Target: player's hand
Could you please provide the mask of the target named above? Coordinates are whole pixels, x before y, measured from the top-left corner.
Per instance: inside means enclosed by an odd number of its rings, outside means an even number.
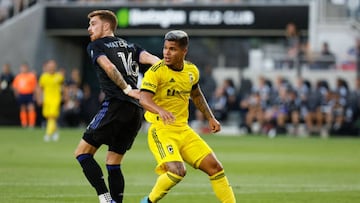
[[[212,119],[208,119],[210,120],[208,121],[210,129],[212,133],[216,133],[220,131],[221,129],[221,124],[214,118],[210,118]]]
[[[161,110],[158,112],[160,117],[164,123],[165,125],[174,123],[175,121],[175,116],[170,112],[163,110]]]
[[[128,96],[132,97],[136,99],[140,99],[140,90],[138,89],[134,89],[130,90],[130,92],[128,94]]]

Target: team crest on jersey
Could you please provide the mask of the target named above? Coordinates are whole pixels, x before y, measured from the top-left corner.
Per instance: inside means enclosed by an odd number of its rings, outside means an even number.
[[[194,77],[193,73],[189,72],[188,75],[189,73],[189,78],[191,85],[194,81]]]
[[[167,149],[170,154],[173,154],[174,153],[174,149],[173,149],[172,145],[167,145]]]

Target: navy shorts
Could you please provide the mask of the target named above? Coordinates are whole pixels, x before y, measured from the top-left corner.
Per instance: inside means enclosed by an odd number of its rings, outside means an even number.
[[[21,105],[25,105],[29,104],[34,103],[34,99],[33,94],[19,94],[18,98],[17,99],[19,104]]]
[[[129,102],[117,100],[111,100],[109,101],[104,101],[102,104],[100,109],[88,126],[84,133],[83,138],[86,142],[95,147],[98,148],[103,144],[108,145],[110,151],[115,152],[119,154],[125,154],[126,151],[130,149],[137,135],[142,123],[143,119],[143,109],[135,104]]]

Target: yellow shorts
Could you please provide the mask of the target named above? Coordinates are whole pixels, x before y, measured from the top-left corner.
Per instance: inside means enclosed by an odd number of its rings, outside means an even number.
[[[52,102],[44,102],[42,108],[42,112],[44,117],[47,118],[52,117],[50,118],[55,118],[59,117],[60,112],[60,108],[61,102],[54,101]]]
[[[208,145],[196,132],[187,125],[183,127],[164,127],[164,125],[160,125],[152,124],[148,131],[148,141],[149,147],[155,158],[157,162],[156,173],[161,174],[165,172],[164,163],[169,162],[177,161],[181,162],[185,162],[197,169],[202,161],[208,154],[212,153],[212,149]]]

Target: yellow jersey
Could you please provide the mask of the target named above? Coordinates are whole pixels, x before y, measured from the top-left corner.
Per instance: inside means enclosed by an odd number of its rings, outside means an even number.
[[[188,108],[190,96],[193,87],[198,83],[199,79],[199,72],[197,66],[187,61],[184,61],[184,66],[181,71],[171,70],[162,60],[155,64],[147,70],[142,80],[141,89],[143,91],[148,91],[154,93],[153,101],[167,111],[171,112],[175,117],[175,122],[170,125],[177,126],[182,126],[187,124],[188,122],[189,113]],[[157,123],[162,122],[157,114],[152,113],[148,111],[145,114],[145,119],[150,123]]]
[[[43,102],[46,103],[53,103],[51,102],[57,103],[61,101],[62,97],[62,85],[64,80],[64,76],[62,74],[57,72],[57,73],[52,74],[48,73],[44,73],[40,76],[39,83],[40,86],[43,90]]]

